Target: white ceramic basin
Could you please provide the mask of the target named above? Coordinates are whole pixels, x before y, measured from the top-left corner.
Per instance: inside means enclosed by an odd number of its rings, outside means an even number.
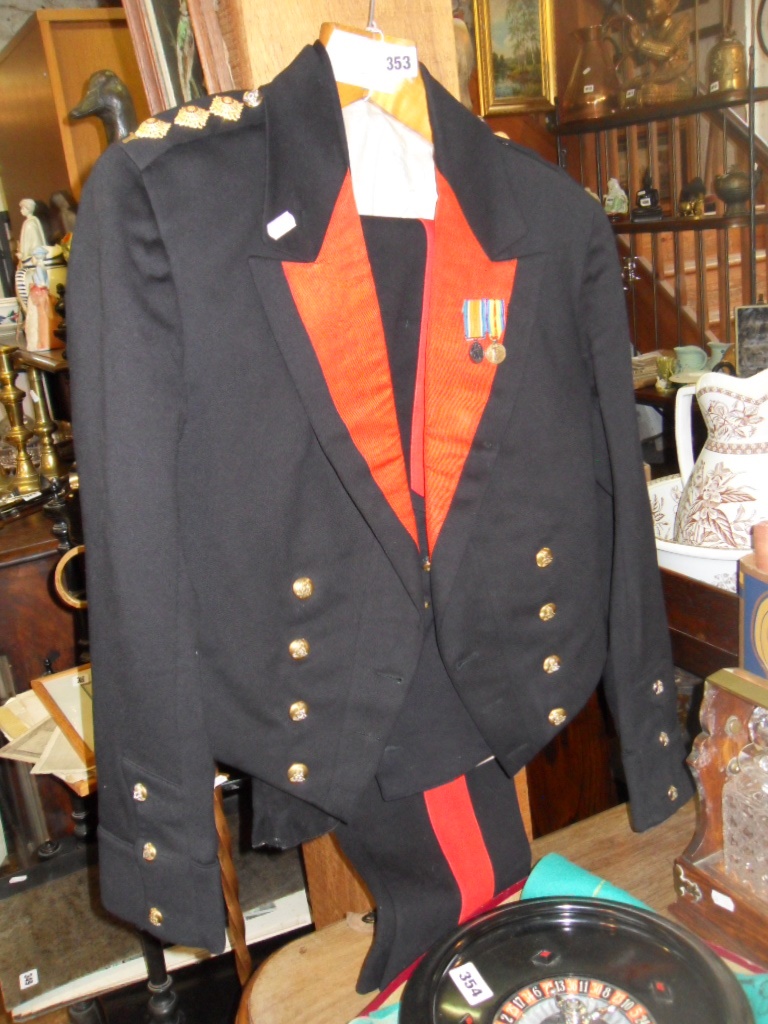
[[[671,540],[674,532],[675,517],[681,493],[681,479],[678,474],[653,480],[648,486],[656,537],[657,557],[659,566],[732,592],[737,592],[738,574],[738,563],[740,558],[751,553],[749,549],[724,549],[706,548],[677,543]]]

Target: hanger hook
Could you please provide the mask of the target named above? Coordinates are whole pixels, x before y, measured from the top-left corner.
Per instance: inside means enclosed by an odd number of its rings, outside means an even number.
[[[369,0],[369,9],[367,29],[369,31],[377,32],[380,31],[375,22],[375,14],[376,0]]]

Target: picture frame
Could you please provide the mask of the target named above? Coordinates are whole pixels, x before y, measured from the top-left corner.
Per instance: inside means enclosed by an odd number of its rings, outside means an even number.
[[[768,367],[768,304],[735,307],[735,333],[736,369],[739,377],[750,377]]]
[[[549,111],[554,109],[556,90],[554,0],[474,0],[479,99],[481,116],[503,115]]]
[[[94,737],[91,665],[83,665],[33,679],[31,683],[32,689],[86,766],[94,765]]]
[[[149,107],[152,114],[191,102],[207,93],[187,0],[125,0],[124,7]]]

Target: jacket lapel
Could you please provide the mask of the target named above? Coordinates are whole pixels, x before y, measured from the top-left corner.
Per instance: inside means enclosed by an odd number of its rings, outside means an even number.
[[[360,220],[356,210],[350,176],[346,176],[318,258],[313,264],[284,262],[283,267],[299,315],[306,329],[336,410],[346,426],[355,447],[366,462],[372,476],[395,515],[417,546],[418,538],[397,418],[384,331]]]
[[[464,299],[501,299],[506,310],[513,291],[517,260],[493,261],[488,258],[468,225],[454,193],[442,175],[438,173],[438,206],[435,227],[435,251],[432,261],[425,377],[425,435],[424,439],[425,493],[429,550],[433,553],[452,504],[471,448],[499,374],[504,374],[506,367],[494,365],[488,361],[473,362],[469,355],[469,342],[465,336],[463,313]]]
[[[345,135],[335,82],[323,47],[305,48],[294,63],[264,89],[267,129],[267,180],[262,238],[255,240],[250,261],[265,310],[321,445],[419,607],[422,601],[416,529],[397,418],[381,317],[361,226],[352,195]],[[425,375],[424,443],[428,537],[433,556],[433,586],[448,593],[493,467],[499,439],[510,415],[520,369],[529,340],[543,259],[513,198],[514,189],[499,158],[498,140],[424,71],[434,137],[439,190]],[[467,298],[511,298],[505,342],[509,356],[501,366],[470,361],[463,328],[463,301]],[[296,224],[284,234],[272,238],[271,227],[287,211]]]

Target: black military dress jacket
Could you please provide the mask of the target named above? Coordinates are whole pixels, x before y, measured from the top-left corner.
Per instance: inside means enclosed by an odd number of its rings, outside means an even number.
[[[453,705],[510,777],[576,715],[602,677],[620,736],[635,825],[646,829],[672,813],[691,794],[676,723],[674,684],[635,420],[624,302],[612,230],[599,205],[560,170],[492,132],[425,74],[439,196],[423,290],[427,343],[422,366],[424,509],[416,515],[392,378],[398,288],[397,259],[379,260],[374,276],[352,194],[343,122],[328,56],[317,43],[259,93],[206,98],[195,111],[171,111],[143,124],[133,139],[111,146],[91,173],[80,209],[67,290],[75,433],[86,535],[98,758],[102,895],[108,909],[167,940],[221,949],[224,923],[211,796],[216,761],[239,767],[257,780],[256,842],[296,843],[351,817],[360,794],[398,746],[397,728],[425,737]],[[386,798],[440,784],[466,768],[457,741],[433,744],[429,760],[408,749],[381,779]],[[504,362],[472,359],[463,316],[465,299],[503,299],[507,314]],[[416,671],[427,635],[433,636],[450,693],[442,700],[413,700]]]

